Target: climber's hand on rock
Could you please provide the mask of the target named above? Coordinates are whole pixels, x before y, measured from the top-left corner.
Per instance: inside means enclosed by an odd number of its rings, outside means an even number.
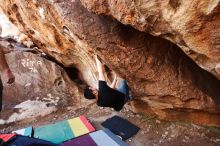
[[[101,62],[101,58],[97,55],[95,55],[95,57],[96,61],[97,61]]]
[[[96,62],[98,66],[102,66],[101,60],[97,54],[95,57]]]

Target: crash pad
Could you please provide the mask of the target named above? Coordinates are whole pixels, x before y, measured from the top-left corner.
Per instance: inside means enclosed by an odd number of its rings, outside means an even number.
[[[58,144],[62,142],[66,141],[79,136],[92,132],[95,130],[94,128],[83,115],[79,117],[75,118],[64,121],[58,122],[53,124],[47,125],[40,127],[36,128],[34,133],[34,137],[37,138],[52,142]]]
[[[125,140],[131,137],[137,133],[140,129],[140,128],[136,126],[127,120],[122,118],[118,116],[113,116],[113,117],[108,119],[101,124],[103,127],[107,128],[115,134],[120,136],[124,140]]]
[[[103,131],[110,137],[120,146],[128,146],[128,144],[126,143],[120,138],[110,131],[109,129],[105,128]]]
[[[88,133],[87,135],[81,136],[77,138],[75,138],[69,141],[65,142],[62,144],[60,145],[63,146],[98,146],[90,136]]]
[[[60,146],[129,146],[128,144],[123,141],[117,136],[107,129],[102,129],[104,130],[101,130],[84,135],[77,138],[75,138],[67,142],[65,142]]]
[[[33,127],[29,127],[21,129],[13,131],[11,132],[14,133],[15,133],[20,135],[32,137],[33,131]]]

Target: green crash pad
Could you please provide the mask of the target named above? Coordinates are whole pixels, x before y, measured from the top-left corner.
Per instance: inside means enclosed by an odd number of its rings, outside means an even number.
[[[48,125],[40,127],[35,129],[34,136],[36,138],[37,138],[59,144],[62,142],[66,141],[79,136],[92,132],[95,130],[93,127],[87,120],[84,116],[81,116],[79,117],[64,121],[53,124]]]

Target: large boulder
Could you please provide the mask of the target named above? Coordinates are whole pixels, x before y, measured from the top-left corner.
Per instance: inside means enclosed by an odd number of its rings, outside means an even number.
[[[178,47],[174,44],[164,39],[141,32],[129,26],[125,26],[111,17],[107,17],[102,15],[97,15],[89,11],[83,6],[79,0],[70,1],[68,0],[32,0],[28,1],[24,0],[18,0],[14,1],[8,0],[1,0],[0,6],[14,24],[24,33],[29,36],[38,47],[46,53],[52,56],[66,66],[73,66],[79,70],[79,78],[92,86],[97,86],[97,73],[94,61],[93,55],[98,54],[106,65],[120,76],[127,80],[132,91],[133,97],[131,104],[131,109],[137,112],[150,113],[156,113],[161,119],[174,120],[186,120],[201,124],[212,125],[220,125],[220,81],[214,76],[208,72],[202,69]],[[110,14],[108,7],[113,6],[104,1],[93,1],[97,3],[90,6],[94,2],[84,1],[84,5],[90,9],[97,12],[99,8],[102,14]],[[161,27],[158,27],[157,31],[168,29],[168,26],[161,22]],[[178,33],[174,34],[170,33],[170,35],[179,38]],[[159,13],[160,7],[155,7],[155,11]],[[113,12],[120,14],[116,8]],[[180,46],[178,41],[172,41]],[[214,54],[215,60],[219,57]],[[135,13],[129,17],[132,19]],[[145,31],[141,29],[135,25],[136,28]]]
[[[30,119],[34,120],[35,117],[47,115],[58,110],[64,109],[69,106],[73,106],[75,108],[81,107],[87,103],[80,104],[81,91],[71,79],[67,75],[63,68],[52,62],[35,54],[27,52],[15,51],[17,52],[12,52],[6,55],[7,61],[12,71],[16,78],[15,83],[8,85],[5,80],[4,76],[2,76],[2,80],[4,84],[3,97],[3,109],[0,115],[0,124],[4,124],[22,120],[26,119]]]
[[[220,79],[220,11],[220,0],[196,0],[192,1],[186,0],[185,1],[179,0],[115,0],[81,0],[85,7],[90,10],[96,13],[101,14],[108,15],[113,17],[124,24],[132,26],[141,31],[149,33],[155,36],[158,36],[169,40],[176,44],[202,68],[212,73]]]

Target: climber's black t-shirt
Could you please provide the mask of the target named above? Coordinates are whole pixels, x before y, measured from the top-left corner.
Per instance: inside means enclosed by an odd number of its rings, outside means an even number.
[[[98,99],[97,104],[98,106],[107,107],[111,107],[115,109],[116,111],[120,111],[122,108],[124,104],[125,100],[125,94],[122,93],[116,90],[111,88],[107,85],[105,81],[99,81],[99,86]]]

